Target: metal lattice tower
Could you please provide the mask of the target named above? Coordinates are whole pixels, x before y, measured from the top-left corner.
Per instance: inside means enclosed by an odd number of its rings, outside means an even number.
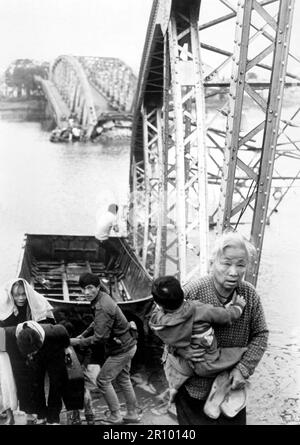
[[[234,54],[230,88],[227,127],[225,142],[225,155],[221,188],[221,197],[219,211],[219,228],[223,229],[238,223],[246,208],[252,210],[251,240],[256,248],[258,258],[256,259],[254,268],[246,278],[250,281],[256,283],[266,221],[275,156],[281,111],[290,37],[293,6],[294,1],[283,1],[277,2],[277,21],[256,1],[249,0],[240,2],[237,10]],[[269,86],[266,100],[246,80],[247,73],[269,56],[272,57]],[[262,18],[270,29],[264,36],[266,40],[265,47],[251,57],[249,41],[251,24],[253,19],[254,11]],[[253,104],[257,105],[263,114],[258,123],[245,134],[241,135],[241,117],[245,103],[244,99],[246,95]],[[262,133],[262,143],[260,152],[254,161],[247,162],[243,157],[243,149],[258,133]],[[238,204],[233,203],[235,183],[240,170],[251,180],[251,185]]]
[[[189,257],[199,245],[200,268],[203,273],[207,270],[208,244],[208,218],[206,204],[206,160],[204,114],[204,96],[198,27],[198,19],[199,11],[198,2],[191,2],[187,11],[184,2],[171,2],[154,2],[148,33],[148,47],[146,43],[138,93],[143,90],[143,96],[137,94],[136,111],[137,120],[133,141],[133,173],[139,173],[139,178],[133,176],[132,189],[133,196],[144,186],[144,199],[141,203],[143,218],[139,227],[133,225],[133,234],[135,247],[141,239],[143,264],[155,264],[153,272],[155,276],[166,272],[166,259],[173,264],[173,272],[178,274],[183,281],[187,279],[199,269],[199,265],[188,274]],[[133,222],[139,216],[135,212]],[[149,50],[153,57],[149,60]],[[143,151],[139,150],[142,142]]]
[[[297,84],[299,78],[287,70],[288,58],[298,59],[289,53],[289,46],[294,5],[294,0],[237,1],[217,0],[154,1],[148,28],[135,101],[135,115],[132,144],[131,181],[132,200],[131,207],[133,244],[145,263],[155,276],[167,272],[176,273],[183,282],[196,274],[206,273],[208,258],[208,221],[213,222],[218,212],[218,232],[230,227],[235,228],[247,220],[243,230],[249,229],[247,236],[254,244],[258,254],[256,262],[247,279],[255,284],[257,277],[271,191],[271,184],[275,162],[283,155],[283,149],[277,147],[278,140],[290,125],[289,121],[280,122],[284,86]],[[220,196],[219,204],[210,205],[215,192]],[[291,150],[299,156],[299,148],[294,142]],[[218,102],[213,103],[212,96],[219,94]],[[247,120],[250,110],[254,110],[254,116]]]

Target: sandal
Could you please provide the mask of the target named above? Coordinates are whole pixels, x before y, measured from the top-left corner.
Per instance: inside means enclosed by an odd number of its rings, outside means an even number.
[[[126,423],[139,423],[141,420],[142,416],[141,415],[139,416],[133,416],[135,417],[125,416],[123,418],[123,422]]]
[[[12,418],[8,420],[3,424],[6,425],[15,425],[15,421],[14,418]]]
[[[212,385],[211,390],[207,399],[204,406],[204,413],[209,417],[213,419],[217,419],[221,414],[221,410],[220,406],[230,389],[230,385],[229,374],[227,371],[223,371],[216,377]]]
[[[137,407],[136,410],[136,415],[128,415],[123,416],[123,419],[124,423],[139,423],[141,420],[143,412],[143,409],[139,407]]]
[[[123,419],[121,417],[116,419],[109,417],[105,418],[103,418],[99,419],[100,423],[100,425],[119,425],[123,424]]]
[[[33,414],[27,414],[27,418],[26,421],[27,425],[35,425],[37,422],[37,416]]]
[[[95,425],[95,418],[94,414],[85,414],[85,420],[86,418],[87,425]]]
[[[247,398],[246,388],[242,388],[244,389],[234,390],[230,390],[228,394],[225,397],[224,401],[220,404],[221,412],[227,417],[232,418],[236,416],[246,405],[246,396]]]
[[[35,424],[38,425],[43,425],[47,423],[47,422],[46,418],[37,418]]]

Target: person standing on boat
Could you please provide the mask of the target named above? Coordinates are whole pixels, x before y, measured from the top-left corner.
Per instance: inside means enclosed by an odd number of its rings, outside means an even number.
[[[263,309],[260,299],[254,287],[243,279],[246,269],[250,262],[252,246],[237,232],[223,233],[216,242],[211,259],[211,270],[210,274],[186,284],[183,289],[186,300],[195,300],[210,304],[216,307],[225,307],[231,302],[235,292],[247,301],[242,316],[230,326],[215,326],[215,333],[219,347],[223,348],[230,347],[243,347],[247,348],[241,359],[229,373],[229,382],[232,390],[245,388],[248,378],[253,374],[267,347],[268,332]],[[246,425],[246,407],[240,410],[237,415],[229,418],[222,414],[217,419],[212,419],[206,416],[203,411],[206,400],[215,401],[215,411],[223,401],[226,394],[222,394],[226,386],[226,382],[205,377],[192,376],[179,389],[175,399],[178,421],[180,425],[215,425],[219,424]],[[203,360],[201,351],[177,348],[175,352],[186,360],[197,361]],[[239,410],[240,406],[232,407],[234,412]]]
[[[104,344],[105,354],[105,361],[97,377],[96,382],[109,408],[109,412],[106,418],[101,419],[101,424],[114,425],[120,424],[124,422],[131,423],[139,422],[140,419],[137,412],[137,402],[135,393],[130,378],[130,373],[131,361],[136,352],[137,346],[137,341],[132,334],[130,325],[122,311],[116,303],[107,293],[102,291],[99,277],[91,273],[83,273],[79,279],[79,284],[87,300],[91,302],[91,307],[94,314],[94,322],[78,337],[70,340],[72,346],[86,347],[99,344]],[[117,381],[124,395],[127,408],[127,413],[123,418],[120,409],[120,403],[112,383],[113,379]]]
[[[35,291],[33,288],[25,279],[17,278],[4,285],[0,292],[0,327],[6,327],[15,326],[20,323],[28,320],[32,320],[37,322],[55,323],[52,307],[44,296]],[[34,416],[34,402],[32,398],[32,387],[33,383],[31,374],[24,358],[21,354],[16,344],[13,344],[10,356],[11,365],[17,389],[17,396],[19,403],[19,408],[27,414],[27,423],[37,422],[36,416]]]
[[[119,230],[117,222],[117,218],[118,206],[115,204],[110,204],[106,212],[99,212],[97,215],[97,222],[95,236],[99,241],[101,247],[103,247],[105,251],[105,263],[106,271],[110,271],[117,265],[117,261],[119,254],[119,252],[112,240],[109,239],[110,234],[113,229],[117,233]]]

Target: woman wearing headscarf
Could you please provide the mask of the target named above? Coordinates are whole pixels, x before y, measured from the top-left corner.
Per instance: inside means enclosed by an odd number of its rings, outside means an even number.
[[[25,279],[17,278],[18,279],[11,280],[0,290],[0,327],[14,326],[25,321],[32,320],[38,322],[49,323],[54,324],[54,320],[53,309],[45,297],[34,290],[34,289]]]
[[[17,278],[6,283],[0,291],[0,327],[5,327],[16,326],[20,323],[30,320],[40,323],[45,323],[56,324],[51,306],[44,296],[35,291],[31,285],[26,280],[21,278]],[[27,413],[29,423],[29,419],[34,412],[34,404],[32,398],[32,381],[30,371],[25,359],[21,354],[15,341],[13,341],[9,348],[10,352],[9,356],[17,390],[17,396],[19,403],[19,409]],[[7,372],[1,372],[1,380],[8,376],[9,371],[7,368]]]

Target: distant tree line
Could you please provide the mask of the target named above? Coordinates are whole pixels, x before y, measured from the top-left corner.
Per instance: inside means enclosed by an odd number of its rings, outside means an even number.
[[[12,88],[16,90],[17,97],[21,97],[23,96],[30,97],[41,93],[41,89],[38,83],[35,81],[34,76],[37,75],[45,79],[49,78],[48,77],[49,69],[49,62],[43,62],[39,63],[29,59],[17,59],[9,65],[5,72],[5,82],[7,86]]]

